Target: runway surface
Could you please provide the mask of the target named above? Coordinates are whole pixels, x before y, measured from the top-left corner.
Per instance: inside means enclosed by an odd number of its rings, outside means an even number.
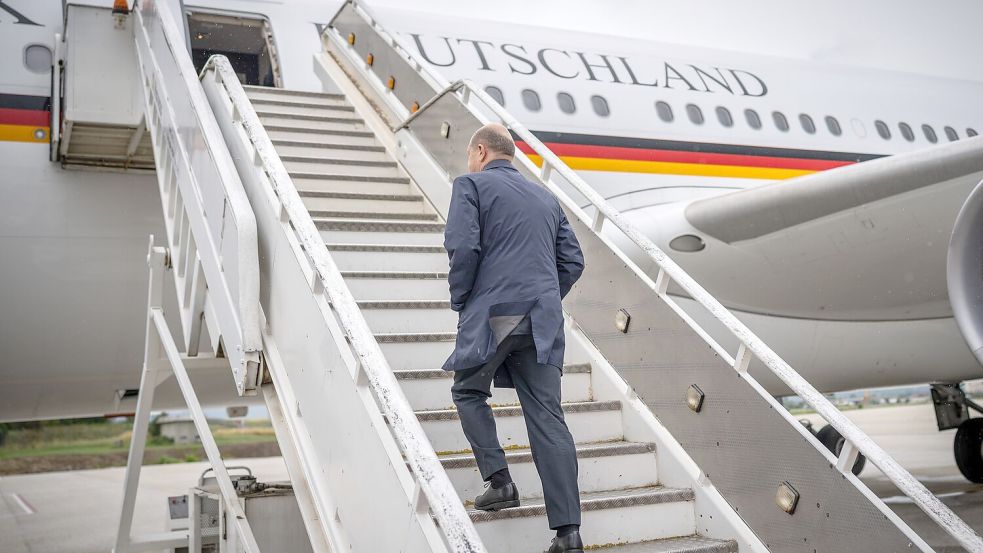
[[[119,516],[125,468],[106,469],[1,477],[0,482],[0,553],[108,553],[112,548]],[[959,474],[952,457],[952,438],[955,431],[937,432],[931,405],[915,405],[850,411],[846,414],[972,526],[983,534],[983,485],[968,484]],[[144,467],[134,527],[135,532],[158,532],[164,530],[166,496],[185,493],[206,467],[205,462]],[[957,546],[873,468],[868,467],[861,476],[869,486],[940,553],[964,551]],[[286,470],[280,457],[227,462],[249,465],[261,481],[286,480]]]

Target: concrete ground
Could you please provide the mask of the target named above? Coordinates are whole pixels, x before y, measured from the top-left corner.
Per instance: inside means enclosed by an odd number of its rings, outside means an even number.
[[[105,469],[2,477],[0,481],[0,553],[108,553],[112,547],[118,521],[124,468]],[[971,525],[983,534],[983,485],[968,484],[959,474],[952,457],[952,438],[955,431],[937,432],[931,405],[916,405],[850,411],[846,414]],[[144,467],[134,528],[136,532],[158,532],[164,529],[166,496],[179,494],[193,483],[205,467],[205,462]],[[963,551],[945,535],[871,466],[861,475],[865,482],[940,553]],[[244,464],[250,466],[261,481],[282,480],[288,478],[282,461],[279,457],[229,461],[229,465]]]

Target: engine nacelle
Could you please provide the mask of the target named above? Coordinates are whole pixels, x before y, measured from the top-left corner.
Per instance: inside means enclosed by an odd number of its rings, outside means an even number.
[[[983,364],[983,180],[972,192],[957,216],[947,254],[947,283],[949,296],[953,313],[964,338],[977,359]]]

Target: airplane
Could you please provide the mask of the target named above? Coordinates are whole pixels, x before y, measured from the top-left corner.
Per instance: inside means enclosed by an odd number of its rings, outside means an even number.
[[[450,81],[467,77],[483,87],[822,392],[922,383],[953,383],[983,377],[983,371],[959,332],[946,291],[946,253],[956,214],[983,175],[983,109],[974,101],[983,91],[983,83],[670,44],[515,23],[450,19],[387,7],[378,13],[408,49]],[[157,183],[138,151],[112,169],[51,162],[51,73],[65,19],[63,2],[0,1],[0,108],[0,210],[0,313],[0,421],[114,414],[125,410],[139,383],[147,275],[144,260],[147,236],[162,231]],[[245,83],[317,91],[324,87],[311,69],[311,56],[320,50],[319,35],[340,2],[253,3],[245,0],[169,2],[182,16],[192,59],[199,68],[211,53],[226,53]],[[227,375],[207,376],[203,400],[215,404],[243,403],[228,386]],[[158,391],[161,405],[181,403],[176,388]],[[711,319],[681,297],[694,319],[712,327]],[[774,395],[788,393],[778,380],[759,376]],[[629,253],[633,246],[615,231],[608,231]],[[110,7],[113,2],[88,0],[74,3]]]

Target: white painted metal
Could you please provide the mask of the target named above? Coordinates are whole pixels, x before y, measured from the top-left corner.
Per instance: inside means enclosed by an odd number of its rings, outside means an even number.
[[[185,349],[191,354],[197,354],[203,318],[207,319],[213,349],[217,350],[220,338],[224,355],[229,359],[239,394],[254,393],[260,373],[259,282],[256,223],[233,163],[170,12],[154,3],[137,3],[132,15],[140,80],[146,113],[145,121],[153,140],[171,263],[174,267]]]
[[[405,397],[402,393],[384,357],[335,263],[324,246],[320,232],[305,207],[257,114],[227,61],[221,57],[213,57],[204,69],[202,78],[212,94],[212,106],[228,106],[232,113],[225,125],[228,138],[237,133],[251,150],[259,181],[266,183],[278,207],[280,224],[288,230],[287,240],[295,244],[293,249],[305,272],[310,272],[310,285],[317,303],[326,301],[327,323],[339,331],[333,336],[356,386],[364,412],[367,421],[381,412],[389,424],[374,424],[375,433],[356,437],[388,445],[390,469],[404,471],[411,485],[403,489],[414,512],[412,521],[421,531],[421,538],[429,550],[484,551],[484,547]],[[309,481],[325,460],[314,455],[314,448],[327,446],[336,449],[334,444],[312,444],[311,450],[301,449],[300,454],[308,457],[303,464]],[[333,496],[325,489],[315,489],[315,502],[320,503],[319,513],[329,513],[330,504],[353,499],[339,494]],[[348,536],[349,540],[357,537],[360,543],[387,537],[377,532],[373,535]],[[348,531],[369,526],[348,521]],[[383,501],[400,501],[396,497],[385,495]],[[374,491],[381,494],[393,492],[376,487]],[[348,462],[357,463],[361,461],[353,458]],[[331,398],[323,398],[321,402],[330,402]]]
[[[216,479],[222,499],[221,503],[226,523],[235,535],[235,543],[240,544],[244,553],[260,553],[251,529],[208,424],[180,353],[162,312],[164,274],[169,268],[169,252],[164,248],[154,247],[152,236],[147,259],[150,270],[144,368],[125,475],[121,515],[113,553],[129,553],[158,550],[180,544],[193,549],[198,539],[189,533],[170,533],[138,536],[131,535],[133,517],[155,388],[169,373],[177,381]]]

